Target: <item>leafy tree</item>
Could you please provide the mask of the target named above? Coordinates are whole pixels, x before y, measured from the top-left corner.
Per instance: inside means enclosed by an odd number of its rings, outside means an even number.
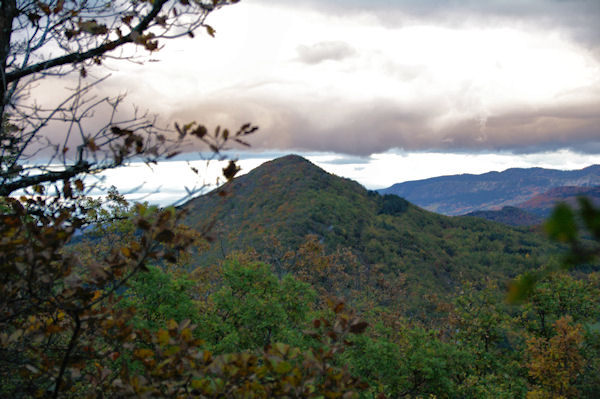
[[[504,291],[488,279],[480,289],[466,282],[454,300],[454,308],[450,315],[450,322],[453,332],[450,339],[468,356],[468,376],[461,387],[463,397],[488,397],[509,398],[522,396],[526,388],[526,375],[521,354],[523,346],[523,334],[519,325],[521,321],[517,316],[515,310],[510,308],[504,301]]]
[[[564,272],[551,274],[536,284],[527,302],[524,306],[532,320],[527,326],[538,336],[550,338],[553,324],[559,319],[569,315],[577,323],[595,323],[600,315],[600,290],[594,281],[598,278],[593,275],[578,279]]]
[[[580,197],[576,209],[564,203],[556,206],[545,226],[546,233],[553,240],[568,245],[568,249],[559,261],[541,269],[523,275],[513,283],[509,295],[510,300],[528,299],[526,306],[532,319],[527,326],[534,335],[526,342],[529,358],[528,369],[534,383],[528,397],[536,398],[555,397],[598,397],[598,377],[600,348],[598,344],[600,335],[597,328],[599,296],[597,278],[594,274],[581,274],[597,268],[597,260],[600,253],[600,210],[588,198]],[[568,274],[564,271],[579,271],[580,279]]]
[[[224,263],[222,274],[222,287],[208,298],[211,307],[203,316],[201,334],[214,343],[216,353],[221,352],[252,349],[262,347],[274,342],[282,342],[299,345],[302,338],[302,327],[308,323],[308,316],[315,299],[315,293],[309,286],[288,275],[281,280],[271,273],[269,266],[260,262],[242,263],[237,260],[230,260]]]
[[[133,240],[125,241],[91,262],[83,263],[76,254],[63,250],[77,230],[83,226],[84,204],[74,190],[61,198],[46,199],[41,196],[22,200],[6,198],[9,210],[1,214],[0,235],[0,263],[2,278],[0,288],[1,342],[0,371],[6,384],[2,384],[2,396],[57,396],[91,380],[89,363],[115,352],[133,333],[127,326],[132,311],[115,307],[118,300],[116,294],[139,270],[145,270],[148,262],[172,259],[172,251],[163,244],[184,248],[191,242],[189,236],[176,230],[177,217],[173,208],[150,213],[143,205],[136,206],[132,221],[138,231]],[[67,191],[67,182],[62,191]]]
[[[534,338],[528,341],[527,348],[529,359],[528,367],[529,373],[536,383],[536,387],[527,394],[527,398],[578,398],[578,392],[574,385],[575,380],[583,368],[584,362],[580,351],[583,339],[580,325],[574,324],[570,315],[557,320],[553,325],[555,335],[548,339],[542,338]]]
[[[188,320],[195,324],[199,321],[199,310],[197,305],[194,301],[194,281],[185,275],[175,276],[156,266],[150,266],[147,271],[139,273],[129,282],[127,291],[123,294],[124,298],[119,301],[119,305],[124,308],[132,307],[137,311],[132,321],[133,325],[137,328],[155,331],[166,326],[169,320],[174,320],[178,323]]]

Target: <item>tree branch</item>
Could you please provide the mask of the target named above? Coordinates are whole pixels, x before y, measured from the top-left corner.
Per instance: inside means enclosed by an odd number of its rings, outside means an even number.
[[[77,313],[74,317],[75,321],[75,328],[72,335],[66,352],[61,365],[59,373],[57,377],[54,392],[52,397],[57,399],[60,391],[60,387],[68,362],[70,355],[74,348],[80,331],[81,326],[81,322]]]
[[[50,60],[38,63],[6,74],[6,82],[9,83],[20,79],[26,76],[58,66],[74,63],[81,62],[100,55],[117,48],[124,44],[133,42],[135,37],[143,33],[148,27],[151,22],[158,14],[161,10],[163,6],[169,0],[156,0],[152,9],[129,34],[118,39],[104,44],[95,48],[82,53],[73,52],[64,56],[55,58]]]
[[[8,196],[15,191],[43,183],[50,183],[71,178],[81,173],[89,172],[92,166],[89,162],[82,160],[77,163],[61,171],[51,171],[37,175],[22,177],[15,181],[9,183],[5,183],[0,186],[0,196]]]

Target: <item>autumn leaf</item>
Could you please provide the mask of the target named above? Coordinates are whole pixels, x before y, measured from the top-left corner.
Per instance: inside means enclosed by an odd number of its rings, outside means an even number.
[[[241,168],[237,166],[235,162],[233,161],[229,161],[229,163],[227,167],[222,169],[224,177],[228,180],[230,180],[234,178]]]

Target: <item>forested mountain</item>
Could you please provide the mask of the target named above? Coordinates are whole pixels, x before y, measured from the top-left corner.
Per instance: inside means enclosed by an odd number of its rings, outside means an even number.
[[[502,282],[536,266],[534,259],[540,259],[555,248],[542,237],[528,230],[521,230],[475,218],[453,218],[426,211],[394,195],[383,195],[367,190],[356,182],[329,174],[300,156],[291,155],[268,162],[207,195],[191,200],[182,207],[188,212],[186,223],[193,227],[200,228],[213,220],[219,221],[213,228],[214,243],[211,250],[203,255],[204,260],[221,259],[234,251],[251,249],[283,274],[298,269],[299,256],[283,256],[300,251],[310,243],[322,246],[326,254],[337,254],[340,265],[339,275],[323,276],[324,280],[340,279],[353,287],[336,287],[340,295],[364,291],[379,284],[410,302],[422,295],[433,293],[448,293],[465,281],[481,281],[487,277]],[[323,282],[330,289],[340,281]],[[380,276],[379,282],[373,280],[374,275]]]
[[[429,212],[397,196],[368,191],[354,181],[331,175],[299,156],[292,155],[270,161],[208,194],[185,203],[186,224],[197,229],[212,225],[212,246],[187,263],[193,273],[206,274],[214,266],[236,259],[241,263],[224,274],[240,273],[228,295],[238,297],[214,323],[218,325],[237,307],[244,316],[255,298],[243,293],[254,288],[264,296],[265,292],[243,265],[257,261],[265,263],[282,284],[291,278],[310,286],[317,293],[317,310],[326,298],[338,297],[371,325],[365,335],[348,337],[351,345],[334,357],[369,386],[359,394],[361,398],[543,398],[558,394],[566,398],[598,398],[600,361],[597,330],[600,284],[592,264],[572,275],[548,272],[561,263],[561,250],[535,228],[513,227],[471,216],[451,217]],[[261,310],[235,322],[249,331],[260,331],[268,312]],[[297,289],[284,300],[281,294],[269,295],[271,305],[262,305],[266,310],[307,295],[305,290]],[[514,296],[529,289],[528,301],[520,307],[506,302],[509,285]],[[560,217],[554,227],[559,239],[569,218]],[[216,348],[229,340],[214,336]],[[211,277],[219,288],[223,277]]]
[[[480,210],[500,209],[504,206],[515,206],[528,200],[553,188],[564,186],[590,187],[600,185],[600,165],[595,165],[580,170],[566,171],[537,168],[514,168],[499,172],[491,172],[478,175],[466,174],[438,177],[395,184],[387,188],[378,191],[383,194],[395,194],[426,209],[439,213],[450,215],[459,215]]]

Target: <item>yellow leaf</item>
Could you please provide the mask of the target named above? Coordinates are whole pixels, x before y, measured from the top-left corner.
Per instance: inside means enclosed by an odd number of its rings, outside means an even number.
[[[148,349],[136,349],[134,352],[134,356],[140,359],[144,359],[149,357],[153,357],[154,356],[154,352],[152,350]]]
[[[172,319],[167,322],[167,328],[170,330],[177,330],[178,326],[177,322],[174,320]]]
[[[162,329],[158,331],[157,335],[159,344],[162,346],[164,346],[168,344],[170,339],[169,331]]]
[[[187,342],[191,340],[192,338],[192,333],[190,329],[188,328],[184,328],[181,333],[181,337]]]

